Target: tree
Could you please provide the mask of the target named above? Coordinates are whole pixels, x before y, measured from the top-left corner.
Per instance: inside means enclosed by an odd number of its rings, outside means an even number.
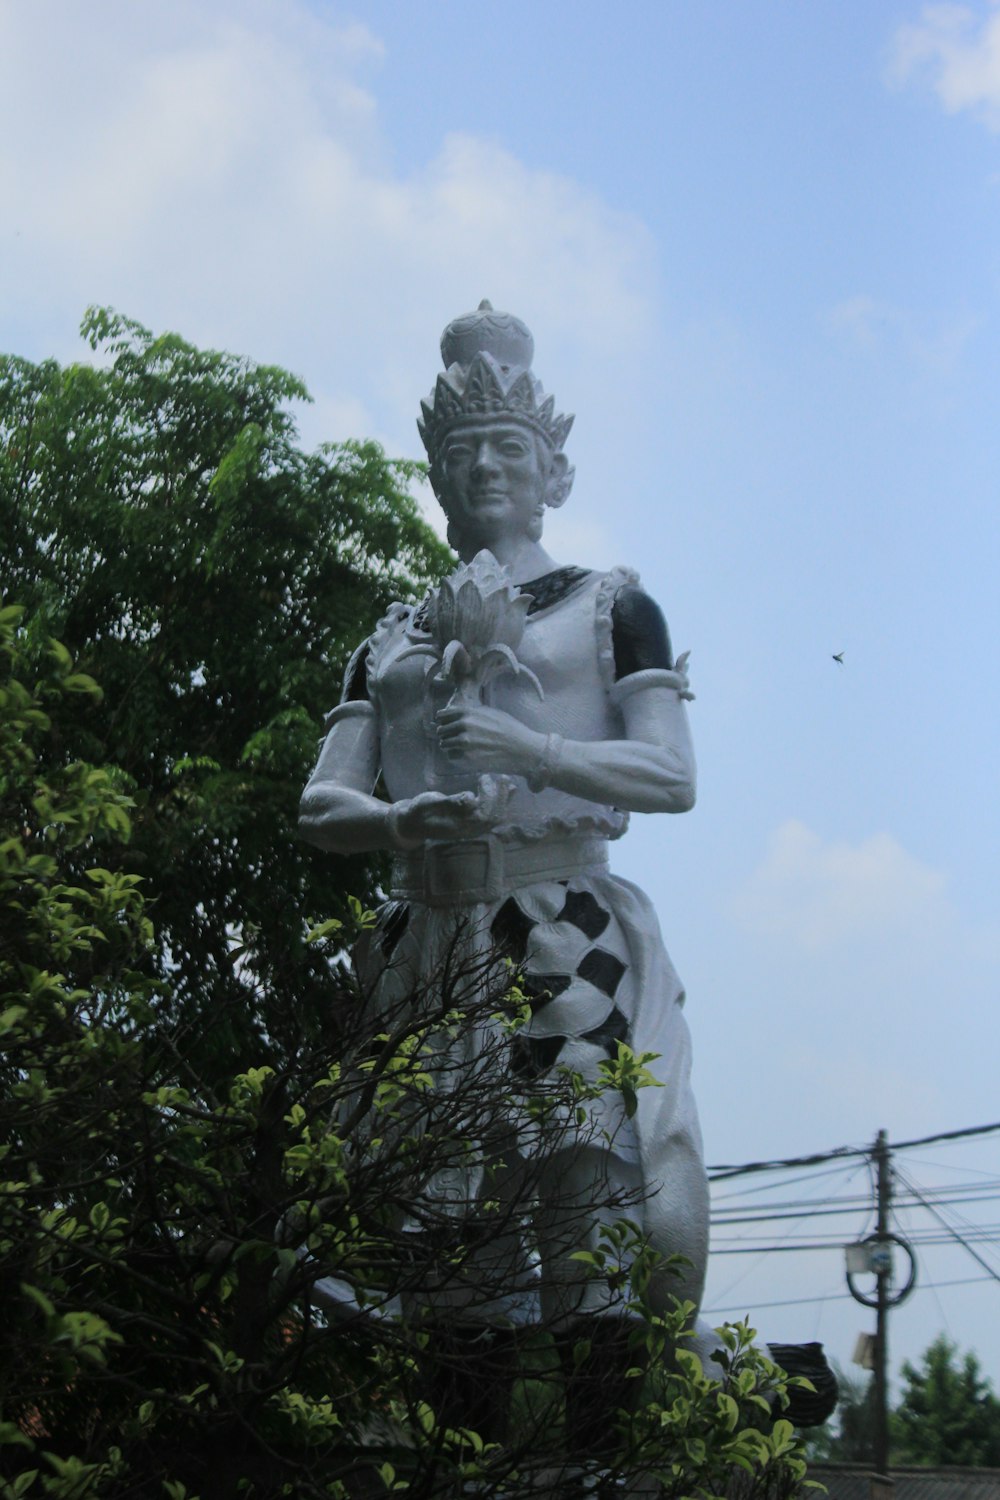
[[[434,1289],[488,1301],[511,1290],[522,1269],[486,1252],[519,1233],[532,1181],[503,1206],[479,1195],[461,1213],[428,1186],[444,1174],[499,1171],[514,1112],[542,1151],[560,1145],[590,1087],[568,1073],[523,1086],[506,1042],[526,1013],[518,988],[456,965],[425,1000],[372,1016],[334,953],[326,954],[328,995],[352,1018],[279,1070],[265,1063],[206,1081],[159,1001],[170,982],[143,973],[143,956],[157,944],[138,876],[109,868],[130,833],[131,799],[105,770],[55,753],[80,700],[99,701],[100,690],[55,641],[41,646],[15,606],[0,611],[0,813],[9,835],[0,845],[0,1029],[4,1033],[0,1141],[7,1177],[0,1200],[0,1275],[5,1291],[0,1472],[4,1496],[193,1498],[288,1495],[346,1500],[403,1487],[412,1496],[534,1493],[532,1473],[546,1463],[551,1494],[577,1483],[582,1454],[565,1474],[561,1397],[570,1368],[587,1363],[590,1351],[543,1327],[473,1354],[433,1312]],[[692,1354],[662,1363],[687,1315],[682,1307],[672,1317],[635,1322],[636,1377],[653,1357],[649,1389],[601,1467],[639,1466],[661,1476],[665,1494],[723,1493],[736,1467],[748,1475],[747,1494],[795,1494],[802,1469],[789,1423],[769,1420],[783,1384],[740,1331],[730,1330],[720,1381],[706,1381]],[[491,1038],[481,1067],[436,1078],[442,1039],[474,1025]],[[622,1256],[633,1234],[625,1218],[593,1259],[592,1274],[621,1280]],[[625,1053],[608,1070],[608,1085],[643,1087],[642,1064]],[[338,949],[350,934],[333,918],[309,934],[315,950]],[[354,905],[354,928],[371,933],[373,917]],[[484,1431],[456,1418],[476,1411]],[[569,1203],[566,1218],[598,1207]],[[466,1387],[479,1380],[478,1407]]]
[[[388,460],[373,443],[350,443],[307,454],[298,449],[287,402],[308,399],[301,382],[279,369],[195,348],[173,334],[159,336],[109,311],[91,310],[81,328],[91,347],[111,361],[103,367],[0,358],[0,529],[5,539],[4,588],[28,610],[37,639],[54,636],[103,687],[103,699],[59,726],[56,750],[113,770],[134,801],[132,842],[115,856],[124,872],[141,875],[160,938],[148,971],[172,977],[160,1002],[220,1060],[281,1061],[323,1024],[325,968],[304,942],[306,917],[345,915],[347,891],[364,899],[378,875],[378,862],[334,860],[301,848],[294,833],[296,804],[349,652],[394,598],[412,598],[446,569],[450,554],[422,521],[409,491],[420,466]]]
[[[927,1348],[918,1366],[906,1361],[902,1367],[903,1393],[893,1417],[893,1428],[900,1454],[907,1461],[922,1464],[1000,1466],[1000,1403],[988,1380],[983,1377],[977,1356],[970,1350],[959,1359],[957,1348],[943,1333]]]
[[[411,1497],[528,1492],[530,1465],[550,1464],[552,1493],[560,1490],[567,1381],[594,1365],[593,1352],[542,1326],[471,1351],[428,1306],[428,1289],[451,1288],[485,1302],[510,1289],[511,1262],[491,1250],[522,1235],[533,1188],[530,1171],[506,1199],[476,1192],[457,1217],[427,1185],[445,1175],[500,1174],[512,1117],[547,1150],[574,1121],[590,1086],[567,1072],[526,1085],[510,1062],[525,1003],[511,971],[500,982],[448,964],[428,996],[403,996],[397,1013],[373,1015],[344,957],[355,937],[383,940],[362,900],[379,871],[313,856],[290,839],[293,810],[339,659],[395,593],[413,593],[445,557],[401,487],[412,475],[367,444],[302,456],[279,402],[302,391],[291,378],[93,313],[86,328],[114,357],[106,370],[4,361],[0,370],[0,504],[12,543],[9,574],[31,606],[0,611],[0,1148],[7,1178],[0,1201],[0,1279],[4,1292],[0,1482],[3,1496],[204,1500],[287,1495],[347,1500],[404,1487]],[[736,1330],[715,1383],[681,1352],[669,1363],[686,1311],[658,1320],[641,1305],[643,1247],[637,1244],[635,1381],[648,1383],[604,1467],[643,1467],[661,1476],[665,1494],[721,1493],[741,1467],[750,1493],[795,1493],[802,1470],[790,1424],[772,1420],[784,1383]],[[440,1079],[441,1039],[474,1026],[490,1037],[481,1067]],[[621,1219],[586,1272],[623,1286],[631,1203],[614,1202]],[[607,1087],[642,1087],[644,1062],[623,1051],[607,1066]],[[549,1205],[574,1216],[600,1205]]]

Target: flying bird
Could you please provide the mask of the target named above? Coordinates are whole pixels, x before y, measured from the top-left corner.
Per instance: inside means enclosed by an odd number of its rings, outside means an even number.
[[[832,659],[840,665],[844,665],[844,653],[842,650],[841,652],[832,654]]]

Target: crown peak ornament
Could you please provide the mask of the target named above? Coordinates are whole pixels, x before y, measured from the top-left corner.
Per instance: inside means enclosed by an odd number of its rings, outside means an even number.
[[[438,474],[443,438],[455,427],[499,420],[515,421],[534,430],[554,453],[562,450],[574,417],[556,414],[552,397],[547,395],[531,368],[534,351],[534,338],[524,322],[510,313],[495,310],[488,299],[483,299],[476,310],[459,316],[449,323],[441,336],[441,354],[445,369],[438,377],[433,391],[422,403],[417,426],[430,459],[432,483]]]
[[[456,364],[469,367],[477,354],[490,353],[503,370],[529,368],[534,354],[534,342],[530,331],[522,320],[509,313],[496,311],[488,299],[483,299],[475,311],[461,315],[448,324],[441,337],[441,355],[446,371]]]

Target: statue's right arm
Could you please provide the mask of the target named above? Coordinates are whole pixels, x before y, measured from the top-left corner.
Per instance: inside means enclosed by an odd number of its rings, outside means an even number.
[[[367,701],[343,702],[334,712],[314,770],[303,793],[299,809],[299,827],[302,838],[323,849],[343,854],[402,847],[393,830],[393,806],[372,795],[379,769],[379,750],[377,724],[373,706]]]
[[[376,850],[411,851],[429,839],[452,840],[477,836],[488,823],[489,813],[472,791],[449,795],[432,790],[402,801],[386,802],[372,795],[380,765],[378,729],[375,711],[367,699],[343,702],[328,719],[328,730],[318,761],[300,800],[299,827],[303,839],[325,850],[341,854],[362,853]]]

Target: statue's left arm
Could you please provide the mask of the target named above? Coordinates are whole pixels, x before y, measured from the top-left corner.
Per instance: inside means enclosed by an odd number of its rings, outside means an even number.
[[[523,775],[534,790],[550,786],[582,798],[636,812],[684,812],[694,806],[696,773],[685,703],[688,694],[686,674],[673,663],[666,626],[659,608],[639,587],[628,585],[619,591],[612,614],[616,680],[610,690],[610,699],[621,716],[624,738],[592,741],[574,740],[533,730],[505,712],[489,707],[456,706],[441,710],[437,718],[441,745],[481,771]]]

